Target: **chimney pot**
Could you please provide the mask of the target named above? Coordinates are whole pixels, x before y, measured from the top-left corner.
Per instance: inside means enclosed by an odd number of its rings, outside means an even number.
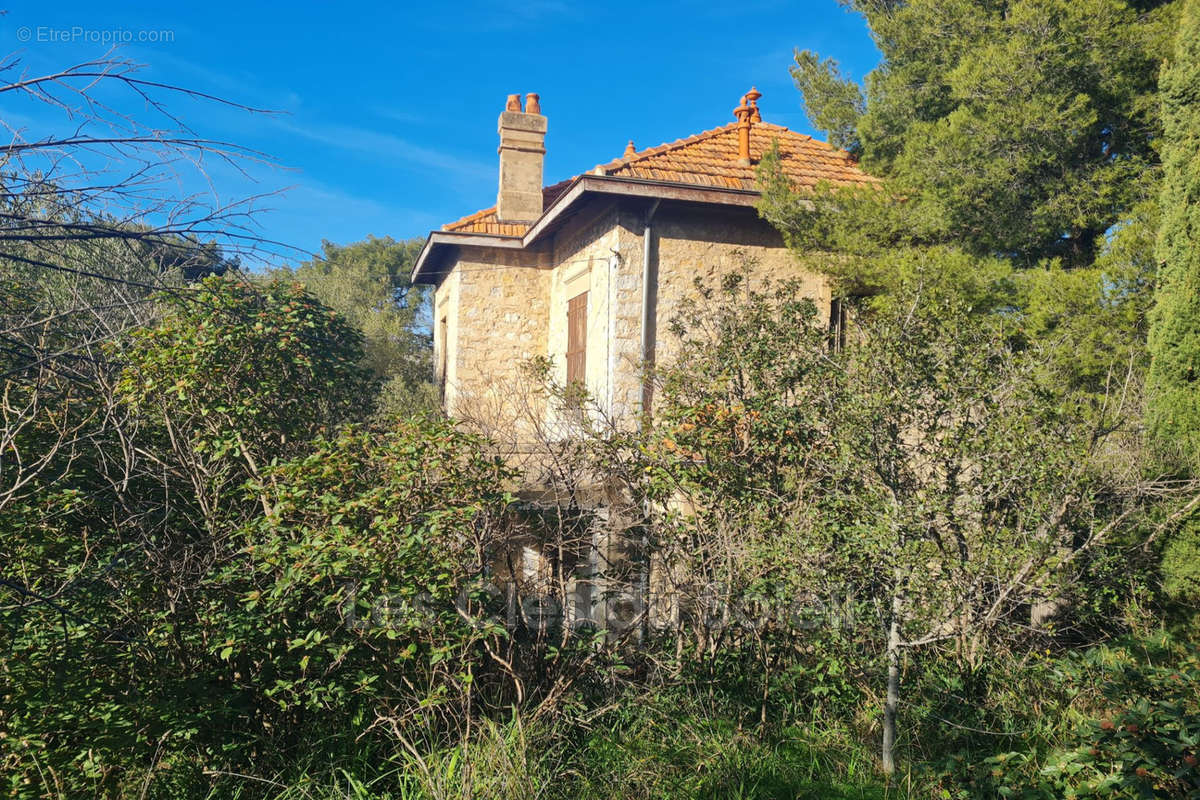
[[[520,94],[510,94],[508,96],[505,110],[511,112],[521,112]]]
[[[624,158],[628,158],[636,154],[635,146],[633,140],[629,140],[623,155]]]
[[[747,117],[750,111],[750,108],[748,104],[748,98],[743,94],[739,106],[734,109],[733,113],[737,121],[742,121],[744,117]]]
[[[540,103],[540,99],[538,93],[530,93],[526,95],[526,102],[525,113],[530,114],[541,114]]]
[[[741,98],[741,104],[733,111],[738,123],[738,156],[737,163],[741,166],[750,166],[752,162],[750,158],[750,134],[753,123],[761,121],[761,116],[756,101],[763,95],[753,86],[750,91]]]

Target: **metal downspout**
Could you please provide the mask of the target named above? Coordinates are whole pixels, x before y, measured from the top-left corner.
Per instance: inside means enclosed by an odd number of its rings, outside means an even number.
[[[653,233],[652,221],[662,200],[655,199],[646,215],[643,236],[641,341],[641,354],[644,373],[642,387],[641,428],[644,432],[649,421],[652,390],[651,378],[649,370],[654,358],[654,340],[651,328],[654,315],[652,305],[656,300],[657,286],[652,287],[652,277],[657,284],[657,274],[652,268]],[[648,638],[650,624],[650,568],[648,531],[643,528],[638,586],[641,616],[638,628],[638,643]],[[651,515],[649,500],[645,499],[643,505],[643,525],[648,526]]]
[[[651,281],[652,275],[651,262],[653,233],[652,220],[662,200],[655,199],[646,215],[643,236],[642,281],[642,307],[640,337],[642,368],[647,371],[654,358],[654,345],[650,329],[653,314],[652,303],[656,294],[656,287],[652,292]],[[644,418],[650,411],[651,381],[648,372],[643,375],[641,412]]]

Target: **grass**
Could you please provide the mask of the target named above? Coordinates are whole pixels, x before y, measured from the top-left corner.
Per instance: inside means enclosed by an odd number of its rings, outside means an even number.
[[[408,743],[387,754],[355,752],[342,766],[322,771],[315,760],[304,773],[291,779],[242,779],[228,775],[216,797],[268,796],[273,800],[637,800],[899,800],[909,795],[882,782],[875,772],[873,758],[840,732],[790,727],[774,731],[743,727],[732,719],[697,713],[699,708],[670,697],[641,696],[619,705],[607,718],[588,727],[565,725],[528,727],[516,716],[506,722],[483,722],[468,744],[432,749]]]

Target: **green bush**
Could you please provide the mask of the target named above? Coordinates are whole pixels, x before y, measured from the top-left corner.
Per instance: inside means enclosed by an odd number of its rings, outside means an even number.
[[[1010,797],[1037,800],[1066,797],[1089,798],[1184,798],[1200,796],[1200,656],[1193,646],[1163,637],[1113,648],[1100,646],[1054,663],[1054,678],[1070,695],[1057,711],[1062,717],[1054,740],[1044,749],[1007,750],[975,761],[964,753],[946,761],[942,784],[947,797]],[[1029,736],[1015,741],[1029,744]]]
[[[251,725],[274,747],[295,746],[312,737],[314,726],[332,735],[350,736],[373,724],[390,733],[408,730],[408,724],[391,725],[417,715],[423,722],[440,709],[455,721],[489,675],[478,668],[486,659],[483,644],[504,637],[503,626],[479,614],[474,624],[459,612],[479,609],[477,587],[487,565],[481,558],[502,528],[509,497],[501,490],[507,471],[478,441],[439,419],[403,422],[388,430],[348,429],[333,438],[317,440],[309,454],[270,469],[249,490],[264,497],[271,510],[237,532],[238,551],[210,581],[209,654],[228,683],[228,692],[246,705],[244,725]]]
[[[9,655],[0,660],[0,777],[12,796],[193,796],[221,783],[223,772],[250,772],[269,780],[339,752],[346,762],[356,759],[355,739],[374,723],[381,732],[412,709],[452,730],[461,704],[473,698],[480,640],[501,635],[498,625],[465,623],[453,603],[482,569],[480,558],[506,507],[505,471],[480,442],[440,420],[409,421],[381,431],[341,427],[364,414],[370,378],[361,368],[361,339],[343,320],[292,284],[257,285],[213,278],[194,290],[164,295],[161,319],[110,346],[119,374],[88,395],[45,404],[22,436],[50,437],[68,412],[86,422],[78,445],[6,507],[0,521],[5,566],[0,621]],[[403,620],[379,606],[380,597],[418,597],[424,602],[422,615]]]

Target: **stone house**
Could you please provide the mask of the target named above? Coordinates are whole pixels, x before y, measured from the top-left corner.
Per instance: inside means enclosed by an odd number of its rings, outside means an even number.
[[[848,154],[811,137],[762,120],[754,88],[734,110],[734,122],[643,151],[630,142],[621,157],[549,186],[542,181],[547,125],[537,94],[511,95],[499,119],[499,190],[496,204],[431,232],[413,270],[412,282],[436,286],[433,317],[435,361],[446,412],[484,428],[524,472],[522,495],[537,505],[562,501],[546,494],[545,443],[561,433],[545,409],[527,401],[536,394],[523,376],[523,365],[536,357],[548,358],[557,383],[580,382],[608,419],[636,421],[653,397],[644,381],[644,365],[670,359],[669,325],[675,309],[693,290],[696,277],[711,280],[751,263],[757,276],[798,279],[834,330],[842,323],[826,278],[800,264],[778,232],[756,214],[756,167],[765,152],[777,145],[785,173],[796,186],[873,184]],[[533,535],[494,555],[493,572],[511,594],[540,604],[550,598],[567,622],[589,621],[613,628],[614,618],[640,618],[656,625],[672,617],[679,593],[662,566],[638,555],[640,512],[596,487],[587,503],[596,521],[565,548]],[[562,575],[555,591],[549,576]]]
[[[828,280],[800,265],[776,231],[756,214],[756,168],[765,151],[777,145],[785,173],[796,186],[872,184],[847,153],[785,127],[761,121],[758,90],[751,89],[734,111],[734,122],[670,143],[638,151],[631,140],[621,157],[546,187],[542,179],[547,125],[537,94],[511,95],[499,119],[499,190],[496,204],[431,232],[412,273],[413,283],[436,285],[433,317],[435,360],[446,411],[457,417],[502,416],[521,396],[521,365],[538,356],[548,357],[558,382],[582,381],[600,408],[615,420],[635,418],[651,398],[643,385],[643,365],[669,356],[668,328],[675,306],[693,289],[695,277],[714,278],[749,261],[759,275],[798,278],[824,314],[836,324]]]

